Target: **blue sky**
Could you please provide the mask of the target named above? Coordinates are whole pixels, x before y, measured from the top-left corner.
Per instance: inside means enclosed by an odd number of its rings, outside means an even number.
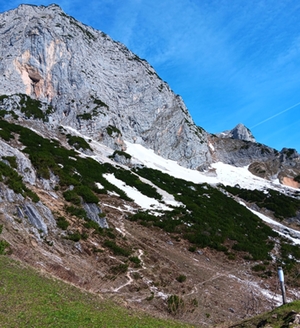
[[[295,148],[300,151],[300,2],[296,0],[135,0],[55,0],[65,12],[82,22],[106,33],[116,40],[121,42],[140,57],[145,59],[154,67],[161,78],[167,82],[175,93],[182,96],[196,124],[213,133],[220,132],[232,128],[240,122],[250,128],[257,141],[280,150],[284,147]],[[21,3],[41,4],[48,5],[54,1],[0,1],[0,12],[15,8]]]

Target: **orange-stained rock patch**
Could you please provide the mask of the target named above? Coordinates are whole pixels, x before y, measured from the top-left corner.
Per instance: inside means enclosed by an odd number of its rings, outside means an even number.
[[[300,188],[300,183],[299,183],[291,178],[285,177],[282,180],[282,184],[288,186],[295,188]]]

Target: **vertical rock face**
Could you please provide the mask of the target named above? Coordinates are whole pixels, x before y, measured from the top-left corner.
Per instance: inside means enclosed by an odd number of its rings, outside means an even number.
[[[96,204],[92,203],[85,203],[83,206],[87,215],[89,219],[97,223],[98,223],[101,228],[109,228],[107,221],[105,217],[100,217],[99,214],[103,214],[101,210]]]
[[[206,132],[196,127],[181,98],[173,93],[167,84],[159,78],[154,70],[146,61],[139,58],[121,44],[114,41],[106,35],[87,26],[66,15],[57,5],[41,6],[20,5],[17,9],[0,14],[0,33],[1,41],[0,58],[0,94],[9,94],[22,93],[52,105],[56,109],[50,118],[52,125],[69,125],[115,148],[124,150],[122,139],[142,144],[153,149],[162,156],[178,161],[182,165],[194,168],[202,167],[211,162],[206,140],[207,136]],[[108,126],[114,127],[116,133],[108,135]]]

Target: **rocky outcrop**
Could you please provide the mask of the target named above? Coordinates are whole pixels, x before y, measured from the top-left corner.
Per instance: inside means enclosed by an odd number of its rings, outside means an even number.
[[[21,176],[22,174],[23,181],[32,185],[36,184],[36,176],[35,171],[29,159],[20,151],[15,147],[13,147],[10,145],[6,143],[1,139],[0,138],[0,160],[2,159],[1,158],[10,157],[14,157],[16,162],[18,171]]]
[[[283,184],[287,184],[288,180],[290,186],[292,182],[288,179],[292,180],[300,174],[300,157],[296,150],[283,148],[280,152],[270,147],[259,143],[230,138],[222,138],[211,136],[210,138],[211,152],[215,162],[219,162],[217,161],[236,166],[248,166],[249,171],[253,174],[262,178],[270,180],[278,179]],[[297,184],[293,182],[293,186],[297,186]]]
[[[108,224],[106,220],[105,216],[103,216],[103,212],[101,210],[96,204],[92,203],[85,203],[83,206],[88,218],[93,221],[97,223],[102,228],[109,228]]]
[[[270,160],[274,160],[279,157],[279,152],[274,149],[267,146],[261,144],[243,140],[230,138],[225,138],[211,137],[211,141],[213,145],[215,160],[220,161],[224,163],[233,165],[238,166],[247,166],[256,161],[263,162]]]
[[[0,200],[2,211],[6,216],[8,218],[17,218],[23,221],[26,226],[34,229],[33,231],[38,239],[40,234],[47,235],[49,231],[56,227],[55,220],[52,213],[50,209],[40,202],[34,203],[30,200],[26,199],[20,194],[16,193],[12,190],[2,183],[0,183]]]
[[[51,211],[41,204],[37,205],[35,205],[32,203],[26,201],[19,207],[17,207],[17,212],[19,217],[23,220],[28,220],[29,223],[39,231],[43,232],[46,236],[48,234],[48,230],[51,226],[54,227],[56,226],[55,220],[52,215]]]

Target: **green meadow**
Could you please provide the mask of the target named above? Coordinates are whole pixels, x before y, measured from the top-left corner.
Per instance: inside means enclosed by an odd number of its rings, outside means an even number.
[[[164,320],[152,317],[145,313],[140,311],[130,310],[117,305],[110,300],[103,300],[98,296],[81,290],[73,286],[56,279],[41,274],[29,267],[6,256],[0,256],[0,327],[4,328],[14,327],[19,328],[24,327],[83,327],[120,328],[159,327],[163,328],[172,327],[192,327],[192,326],[177,322]]]

